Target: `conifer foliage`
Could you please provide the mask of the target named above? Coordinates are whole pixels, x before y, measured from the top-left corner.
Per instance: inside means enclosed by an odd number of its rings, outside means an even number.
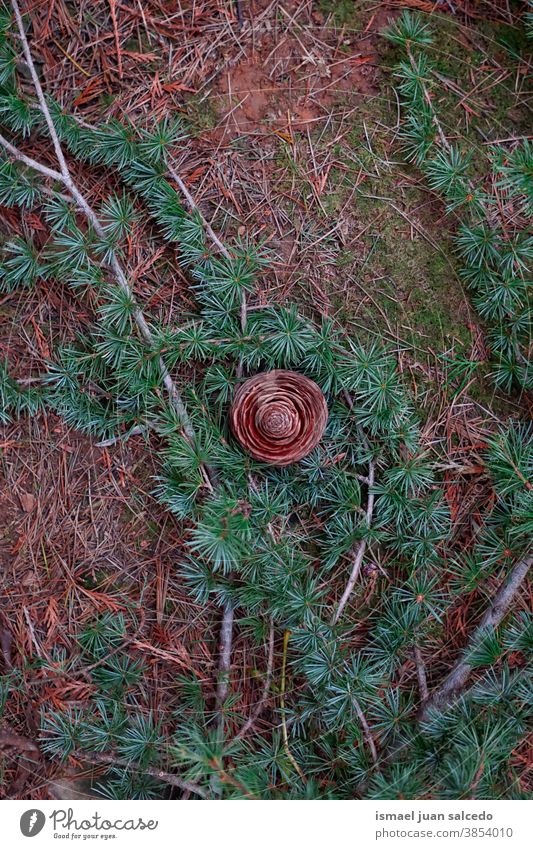
[[[444,446],[426,444],[413,402],[390,349],[349,339],[331,319],[315,323],[294,306],[247,309],[269,257],[263,248],[238,240],[225,247],[212,243],[200,213],[185,210],[173,166],[173,151],[187,143],[187,129],[180,120],[142,128],[116,122],[89,128],[48,97],[45,102],[65,156],[111,175],[121,188],[89,212],[60,171],[20,154],[29,138],[51,138],[45,112],[28,85],[9,9],[0,15],[0,120],[1,124],[0,203],[25,211],[40,208],[48,226],[45,244],[15,237],[1,245],[0,286],[5,293],[58,279],[92,310],[93,326],[54,353],[47,371],[30,391],[13,381],[7,361],[0,372],[3,420],[52,408],[70,425],[100,440],[123,439],[141,431],[162,460],[154,495],[182,523],[185,541],[177,569],[195,604],[234,613],[237,626],[264,657],[264,694],[257,699],[262,722],[243,714],[234,687],[217,706],[195,676],[176,677],[173,714],[157,716],[148,707],[142,658],[125,648],[125,617],[108,613],[79,630],[74,654],[54,657],[74,677],[88,667],[95,694],[90,709],[43,709],[40,745],[45,755],[64,761],[72,754],[110,767],[101,792],[116,798],[160,798],[171,792],[223,798],[396,798],[519,797],[523,792],[514,755],[525,736],[532,696],[525,666],[508,661],[531,650],[531,620],[515,614],[473,646],[469,659],[476,681],[449,709],[429,709],[420,723],[418,709],[448,669],[439,658],[450,638],[449,617],[466,594],[479,615],[515,563],[526,556],[533,529],[530,478],[533,461],[532,430],[515,424],[495,434],[484,458],[495,496],[480,515],[476,539],[465,547],[453,526],[442,473]],[[532,246],[519,228],[527,207],[525,172],[528,152],[524,146],[493,162],[501,196],[517,199],[516,228],[505,238],[486,190],[469,188],[468,163],[455,149],[439,149],[425,165],[433,185],[444,189],[451,207],[471,210],[458,239],[476,295],[506,334],[499,343],[498,380],[504,385],[531,380],[525,365],[525,269]],[[255,373],[281,367],[312,377],[326,395],[330,415],[323,440],[302,462],[278,469],[244,454],[228,429],[228,410],[236,385]],[[176,327],[139,301],[128,275],[127,238],[138,227],[150,245],[177,244],[197,305]],[[436,129],[423,91],[429,71],[423,49],[430,35],[417,18],[405,15],[390,37],[409,46],[409,60],[401,65],[403,97],[414,107],[423,107],[424,122],[410,125],[410,155],[425,163]]]
[[[533,239],[529,227],[533,208],[533,146],[527,138],[505,147],[500,144],[486,146],[484,150],[464,150],[460,142],[449,142],[434,97],[438,79],[432,55],[433,37],[430,28],[418,14],[407,10],[385,32],[386,37],[401,49],[404,56],[394,70],[404,115],[401,134],[405,156],[423,170],[430,187],[443,195],[448,213],[458,219],[456,249],[463,262],[461,274],[472,293],[473,302],[482,318],[491,326],[488,339],[494,362],[494,378],[497,385],[507,391],[516,386],[529,390],[533,389],[531,270],[533,259]]]

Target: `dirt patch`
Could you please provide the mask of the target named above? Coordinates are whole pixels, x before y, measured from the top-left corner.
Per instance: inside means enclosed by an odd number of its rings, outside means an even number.
[[[243,134],[282,132],[290,139],[293,131],[306,131],[324,119],[329,109],[349,94],[351,103],[357,102],[357,94],[363,98],[377,92],[377,57],[370,38],[363,36],[362,41],[347,39],[340,45],[331,30],[319,29],[311,34],[303,33],[297,38],[285,35],[279,41],[270,36],[260,39],[252,53],[220,73],[216,90],[216,99],[222,139]]]

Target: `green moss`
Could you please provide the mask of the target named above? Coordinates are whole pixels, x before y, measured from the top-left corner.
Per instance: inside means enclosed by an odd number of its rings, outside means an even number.
[[[428,205],[428,195],[417,188],[418,173],[401,162],[393,161],[388,132],[375,126],[378,113],[373,118],[365,116],[368,132],[363,132],[360,123],[346,136],[350,146],[335,150],[335,157],[345,167],[332,169],[321,203],[327,219],[331,220],[340,214],[348,217],[349,238],[334,262],[338,273],[329,278],[328,291],[338,319],[348,327],[357,327],[363,334],[395,336],[418,349],[446,350],[454,340],[467,344],[471,338],[468,326],[471,316],[469,303],[459,279],[452,241],[452,222],[443,217],[442,206]],[[439,218],[438,226],[433,225],[437,214]]]
[[[434,346],[444,350],[452,338],[465,340],[469,337],[466,328],[468,308],[456,274],[449,246],[445,243],[434,247],[428,240],[411,229],[406,221],[390,215],[380,229],[380,237],[366,270],[367,278],[386,275],[391,289],[389,311],[394,311],[401,326],[400,335],[411,337],[416,345],[424,347]]]
[[[462,139],[479,147],[481,139],[529,132],[530,120],[527,110],[523,108],[523,87],[514,85],[514,76],[500,75],[501,80],[494,80],[494,65],[518,72],[520,64],[531,61],[531,43],[526,39],[524,27],[506,25],[497,21],[478,21],[475,42],[466,53],[454,21],[439,18],[431,23],[435,34],[432,57],[437,60],[438,69],[465,94],[460,106],[461,97],[443,80],[436,91],[439,101],[439,110],[447,126],[459,127]],[[485,77],[488,85],[482,84]],[[512,67],[513,59],[516,65]]]
[[[345,267],[350,266],[354,263],[355,259],[355,252],[350,250],[341,250],[338,255],[336,259],[336,266],[341,269]]]
[[[341,322],[371,336],[380,333],[412,344],[415,350],[445,351],[459,346],[467,352],[471,349],[471,322],[480,323],[458,275],[459,267],[453,248],[454,220],[417,188],[420,173],[403,162],[399,149],[391,144],[391,133],[386,129],[396,124],[396,105],[386,96],[391,84],[390,78],[383,78],[383,97],[374,98],[354,115],[353,128],[334,149],[335,158],[350,169],[331,171],[328,194],[320,198],[327,215],[333,217],[346,210],[355,220],[354,230],[365,233],[361,245],[353,246],[349,239],[337,259],[338,278],[330,282],[329,293]],[[465,33],[452,18],[435,15],[429,20],[434,35],[433,58],[437,60],[439,75],[432,87],[435,106],[444,126],[464,150],[474,150],[475,173],[481,178],[491,167],[489,147],[483,144],[485,139],[527,132],[528,117],[521,101],[524,95],[504,78],[495,84],[492,69],[505,52],[519,63],[528,49],[519,29],[491,22],[483,24],[470,45],[465,43]],[[473,391],[490,406],[495,403],[489,365],[476,371]],[[398,59],[397,50],[384,48],[391,67]],[[351,202],[350,195],[363,174],[364,181]],[[341,19],[347,10],[344,4],[335,4]],[[334,4],[324,4],[331,12]]]
[[[199,97],[193,96],[187,100],[186,107],[186,116],[193,132],[199,135],[204,131],[213,129],[217,126],[219,119],[218,113],[212,98],[206,97]]]
[[[335,25],[340,26],[349,26],[354,29],[361,22],[361,14],[362,16],[361,4],[354,0],[320,0],[319,7],[324,14],[331,17]]]

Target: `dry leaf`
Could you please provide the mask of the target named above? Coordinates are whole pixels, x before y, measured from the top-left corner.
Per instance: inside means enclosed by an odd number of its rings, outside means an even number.
[[[27,587],[31,587],[38,583],[38,574],[34,571],[28,571],[22,578],[20,582],[22,586]]]
[[[28,513],[32,512],[35,507],[36,503],[36,498],[32,493],[28,493],[24,492],[19,495],[19,499],[23,510]]]
[[[284,132],[277,130],[273,130],[274,134],[284,141],[291,145],[294,145],[294,140],[293,136],[289,133]]]
[[[375,61],[377,57],[373,53],[368,55],[364,55],[350,58],[349,61],[351,65],[356,67]]]

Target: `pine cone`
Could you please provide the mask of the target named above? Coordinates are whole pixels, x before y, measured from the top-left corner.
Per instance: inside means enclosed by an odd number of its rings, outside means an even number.
[[[285,370],[274,370],[253,376],[237,388],[230,412],[230,420],[233,433],[244,449],[256,459],[277,466],[285,466],[299,461],[314,449],[322,437],[328,418],[328,408],[322,391],[312,380],[298,373]]]

